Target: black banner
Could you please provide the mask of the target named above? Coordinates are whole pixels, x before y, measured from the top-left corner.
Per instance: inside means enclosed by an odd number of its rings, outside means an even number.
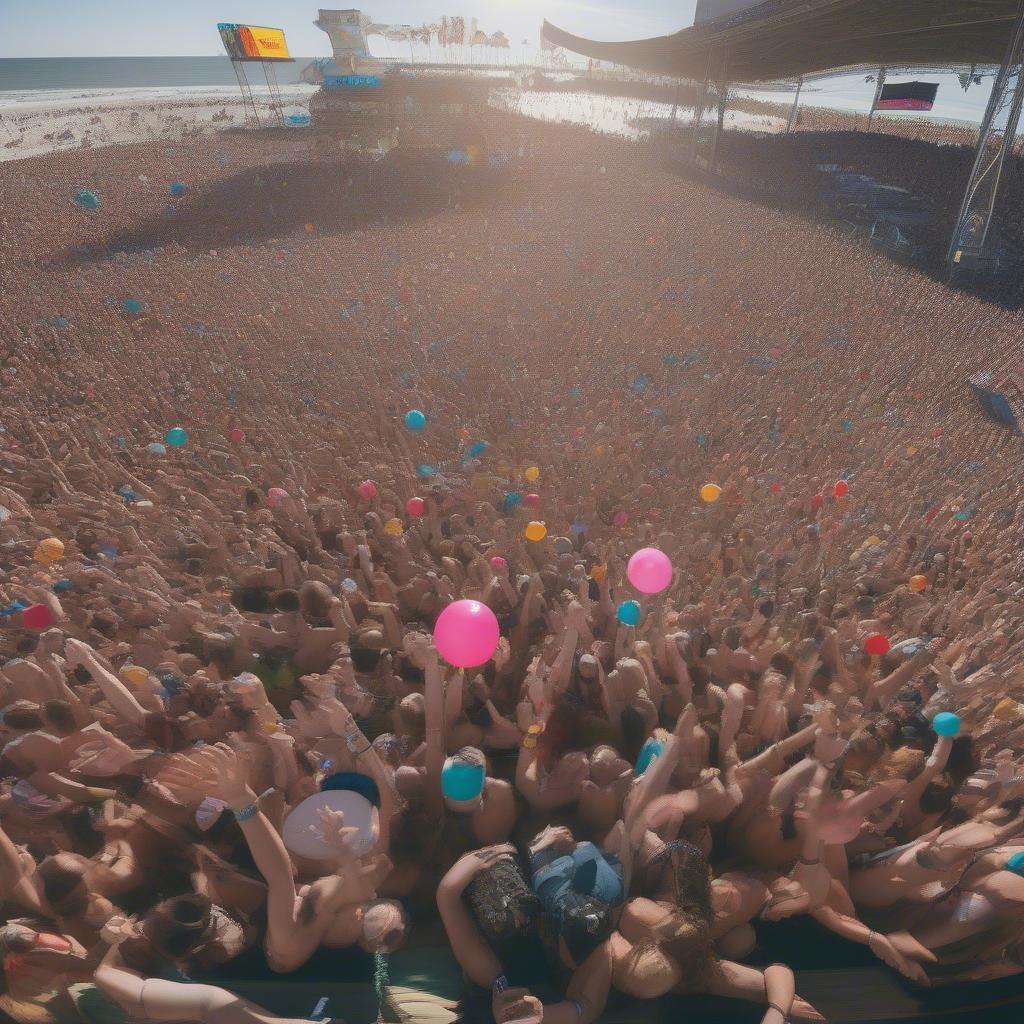
[[[910,110],[929,111],[933,109],[938,87],[938,83],[912,81],[907,83],[887,84],[883,86],[876,108],[880,110]]]

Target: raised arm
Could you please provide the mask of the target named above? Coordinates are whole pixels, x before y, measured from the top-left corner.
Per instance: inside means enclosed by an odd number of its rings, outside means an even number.
[[[139,728],[143,727],[147,712],[124,684],[101,663],[95,651],[85,643],[69,638],[65,643],[65,654],[69,667],[74,668],[80,666],[86,669],[98,685],[107,700],[125,721]]]
[[[503,967],[491,948],[483,939],[462,897],[467,886],[482,870],[499,857],[513,855],[513,849],[508,843],[464,854],[441,880],[437,893],[437,906],[454,956],[466,975],[478,986],[490,990],[495,980],[505,973]]]

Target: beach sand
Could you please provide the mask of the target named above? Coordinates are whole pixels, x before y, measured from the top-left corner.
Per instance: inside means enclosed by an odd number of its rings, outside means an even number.
[[[242,125],[246,123],[246,110],[238,87],[217,87],[90,90],[57,90],[50,92],[0,92],[0,161],[39,155],[54,151],[158,140],[183,139]],[[291,84],[280,89],[284,115],[308,112],[308,102],[316,87]],[[268,124],[274,121],[268,89],[253,89],[258,111]]]

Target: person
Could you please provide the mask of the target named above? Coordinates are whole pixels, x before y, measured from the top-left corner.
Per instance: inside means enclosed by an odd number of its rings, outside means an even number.
[[[179,760],[163,773],[163,785],[194,791],[200,787],[230,810],[242,830],[254,860],[267,885],[267,927],[265,943],[267,962],[275,972],[296,970],[322,944],[336,949],[359,943],[373,952],[394,949],[403,943],[408,924],[399,903],[375,899],[375,886],[389,866],[381,854],[364,863],[350,851],[344,817],[325,808],[320,811],[324,834],[337,854],[337,873],[323,877],[297,892],[288,853],[280,836],[260,810],[253,790],[249,787],[246,763],[227,744],[216,744]]]

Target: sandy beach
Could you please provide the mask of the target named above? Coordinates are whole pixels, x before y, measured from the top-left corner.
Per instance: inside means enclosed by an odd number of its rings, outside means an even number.
[[[245,124],[246,112],[238,87],[164,87],[100,90],[0,91],[0,161],[18,159],[54,151],[157,140],[183,139]],[[281,88],[284,116],[308,111],[308,100],[315,90],[313,86],[291,85]],[[274,117],[269,92],[265,86],[253,91],[261,115],[271,122]]]

